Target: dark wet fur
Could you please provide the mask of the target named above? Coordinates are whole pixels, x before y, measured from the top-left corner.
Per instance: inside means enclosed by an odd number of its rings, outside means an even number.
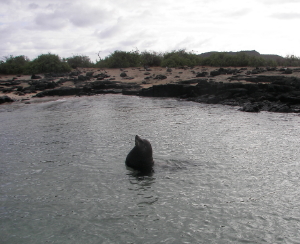
[[[135,170],[137,170],[143,173],[149,173],[153,172],[153,167],[154,163],[152,155],[152,147],[149,141],[141,138],[140,137],[136,135],[135,140],[135,147],[131,150],[127,156],[125,163],[127,166]]]

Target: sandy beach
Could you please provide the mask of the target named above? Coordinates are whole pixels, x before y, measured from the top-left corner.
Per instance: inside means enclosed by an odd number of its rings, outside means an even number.
[[[93,74],[89,80],[84,81],[81,83],[91,83],[98,79],[93,77],[102,74],[106,74],[108,78],[104,79],[106,80],[137,84],[144,88],[148,88],[154,85],[168,84],[173,83],[178,83],[198,78],[204,78],[214,82],[221,82],[225,83],[230,82],[236,82],[247,83],[247,81],[242,78],[255,77],[260,75],[269,76],[275,76],[296,77],[300,78],[300,69],[293,67],[288,68],[294,71],[290,74],[286,74],[282,71],[284,67],[277,67],[276,70],[268,70],[262,67],[260,72],[257,74],[253,74],[257,68],[253,67],[227,67],[223,69],[238,70],[238,73],[230,74],[222,74],[214,76],[210,75],[210,72],[219,70],[219,67],[212,67],[196,66],[194,67],[166,68],[158,67],[152,67],[145,69],[144,67],[140,67],[121,69],[117,68],[113,69],[109,68],[102,69],[96,68],[81,68],[74,70],[84,76],[89,72],[93,72]],[[17,91],[17,86],[24,88],[30,86],[29,82],[32,81],[31,75],[0,75],[0,96],[7,96],[16,101],[25,101],[32,100],[32,97],[37,93],[21,93]],[[67,81],[59,85],[59,87],[74,87],[77,85],[72,81]],[[197,77],[197,74],[205,72],[208,74],[204,77]],[[52,78],[53,82],[58,82],[62,77]],[[239,76],[237,80],[232,81],[232,76]],[[45,74],[36,74],[43,79]],[[12,81],[16,82],[18,85],[13,85]],[[124,77],[121,76],[122,73],[127,75]]]

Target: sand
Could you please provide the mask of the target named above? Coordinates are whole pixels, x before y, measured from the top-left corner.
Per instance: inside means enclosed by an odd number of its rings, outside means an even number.
[[[171,71],[166,68],[158,67],[151,67],[147,70],[141,67],[139,68],[131,68],[121,69],[117,68],[113,69],[109,68],[102,69],[96,68],[84,68],[78,69],[84,76],[86,72],[92,71],[96,75],[102,73],[109,75],[112,80],[138,84],[145,88],[147,88],[156,85],[171,83],[176,83],[197,78],[196,75],[200,72],[206,72],[210,73],[211,71],[219,69],[218,67],[211,67],[197,66],[192,68],[188,67],[178,68],[171,68]],[[26,87],[31,77],[30,75],[22,75],[18,76],[14,75],[0,75],[0,87],[9,88],[9,86],[4,86],[5,81],[11,81],[14,79],[21,82],[20,86]],[[0,96],[6,95],[17,101],[26,101],[31,100],[35,93],[22,95],[18,95],[16,91],[5,93],[1,91]],[[290,68],[296,70],[291,74],[283,74],[279,71],[267,71],[257,75],[271,76],[284,76],[291,77],[291,76],[300,78],[300,70],[293,67]],[[224,74],[224,75],[201,77],[200,78],[209,79],[216,82],[237,82],[235,81],[231,81],[227,78],[234,76],[231,74]],[[246,75],[247,71],[251,71],[255,67],[248,67],[237,75],[241,77],[255,77],[256,75]],[[60,86],[75,87],[74,83],[70,81],[67,81]],[[158,75],[163,75],[167,77],[166,79],[153,79]],[[128,76],[123,78],[119,75],[124,71]],[[226,67],[227,70],[229,68],[234,69],[239,69],[242,67]],[[84,82],[92,82],[96,80],[94,77],[90,80]],[[240,79],[239,82],[247,83],[247,81]],[[36,74],[43,78],[44,74]],[[58,81],[59,79],[54,79],[54,81]],[[280,69],[281,67],[276,68]],[[148,77],[148,79],[144,78]]]

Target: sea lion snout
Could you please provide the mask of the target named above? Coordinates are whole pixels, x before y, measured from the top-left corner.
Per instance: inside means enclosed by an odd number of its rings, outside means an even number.
[[[137,146],[141,143],[142,139],[137,135],[135,137],[135,145]]]

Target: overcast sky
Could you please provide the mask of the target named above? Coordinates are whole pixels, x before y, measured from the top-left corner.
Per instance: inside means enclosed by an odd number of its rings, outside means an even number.
[[[300,0],[185,0],[179,1],[169,0],[33,0],[0,0],[0,52],[1,58],[10,55],[27,55],[31,60],[41,54],[50,52],[63,57],[70,57],[74,55],[88,55],[94,62],[99,52],[102,58],[117,50],[129,51],[137,49],[141,51],[147,50],[163,52],[172,50],[185,49],[199,54],[210,51],[228,51],[255,50],[263,54],[295,55],[300,57]]]

